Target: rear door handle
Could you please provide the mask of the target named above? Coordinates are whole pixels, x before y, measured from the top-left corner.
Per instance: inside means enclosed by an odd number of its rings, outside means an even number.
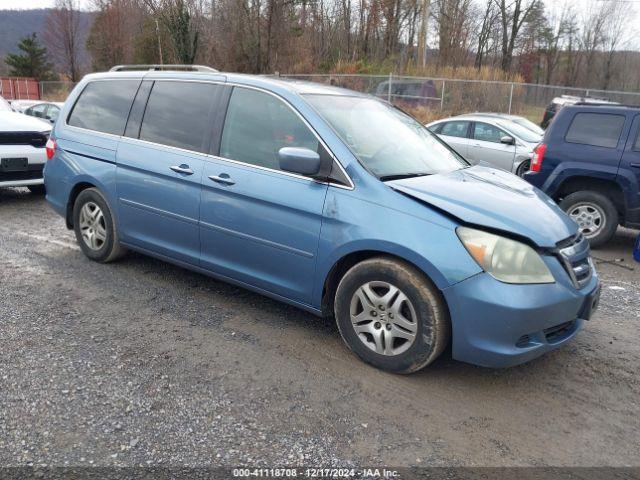
[[[171,166],[170,169],[175,172],[187,175],[192,175],[194,172],[190,169],[188,165],[184,164],[177,166]]]
[[[211,180],[217,183],[228,185],[233,185],[236,183],[226,174],[222,174],[219,176],[212,175],[208,177]]]

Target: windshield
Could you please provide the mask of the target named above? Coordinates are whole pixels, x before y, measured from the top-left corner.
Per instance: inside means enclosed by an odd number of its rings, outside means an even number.
[[[533,143],[537,143],[541,141],[542,135],[533,132],[529,129],[519,124],[514,121],[498,121],[499,126],[500,126],[516,136],[522,140],[526,142]]]
[[[401,177],[416,176],[450,172],[468,166],[462,158],[443,144],[421,124],[409,116],[394,108],[374,98],[310,94],[305,97],[334,129],[363,165],[374,174],[383,180]]]
[[[539,126],[533,122],[523,117],[514,117],[513,120],[516,123],[524,127],[541,136],[544,135],[544,130]]]

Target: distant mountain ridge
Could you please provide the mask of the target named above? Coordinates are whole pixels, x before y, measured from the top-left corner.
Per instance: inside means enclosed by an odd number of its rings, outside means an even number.
[[[22,38],[34,32],[37,34],[42,45],[47,46],[44,37],[44,33],[47,16],[51,13],[51,9],[34,9],[30,10],[0,10],[0,74],[5,75],[9,69],[4,62],[7,53],[18,53],[17,45]],[[81,18],[80,22],[81,28],[81,45],[80,56],[81,62],[87,71],[90,67],[90,56],[86,49],[86,41],[95,13],[84,11],[80,12]]]

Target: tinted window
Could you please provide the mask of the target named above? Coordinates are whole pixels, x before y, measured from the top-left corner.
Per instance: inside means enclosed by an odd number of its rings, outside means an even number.
[[[281,147],[300,147],[318,151],[318,140],[301,119],[282,101],[272,95],[254,90],[242,88],[234,88],[229,104],[224,126],[220,149],[220,156],[226,158],[273,169],[279,169],[278,152]]]
[[[69,125],[122,136],[131,104],[139,84],[139,80],[110,80],[91,82],[85,87],[75,105],[68,120]]]
[[[448,122],[444,124],[441,131],[441,135],[456,137],[467,137],[469,122],[467,121],[454,121],[452,122]]]
[[[476,122],[474,128],[474,133],[473,138],[477,140],[491,142],[496,143],[500,143],[501,138],[508,135],[505,131],[500,129],[497,127],[484,123]]]
[[[566,142],[583,144],[611,148],[616,147],[624,125],[625,117],[620,115],[593,113],[577,113],[573,120],[566,135]]]
[[[143,118],[140,133],[140,139],[180,148],[203,152],[208,151],[208,142],[211,137],[204,132],[211,132],[212,124],[209,118],[212,106],[218,87],[212,84],[203,83],[156,81],[152,89]]]

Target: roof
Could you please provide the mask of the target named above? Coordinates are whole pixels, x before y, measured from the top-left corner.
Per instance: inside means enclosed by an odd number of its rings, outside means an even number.
[[[369,97],[370,95],[335,86],[281,77],[208,71],[179,71],[163,70],[159,71],[149,70],[123,70],[89,74],[85,78],[89,80],[112,78],[128,78],[169,79],[207,80],[259,87],[269,90],[284,90],[302,95],[307,94],[353,96]]]

